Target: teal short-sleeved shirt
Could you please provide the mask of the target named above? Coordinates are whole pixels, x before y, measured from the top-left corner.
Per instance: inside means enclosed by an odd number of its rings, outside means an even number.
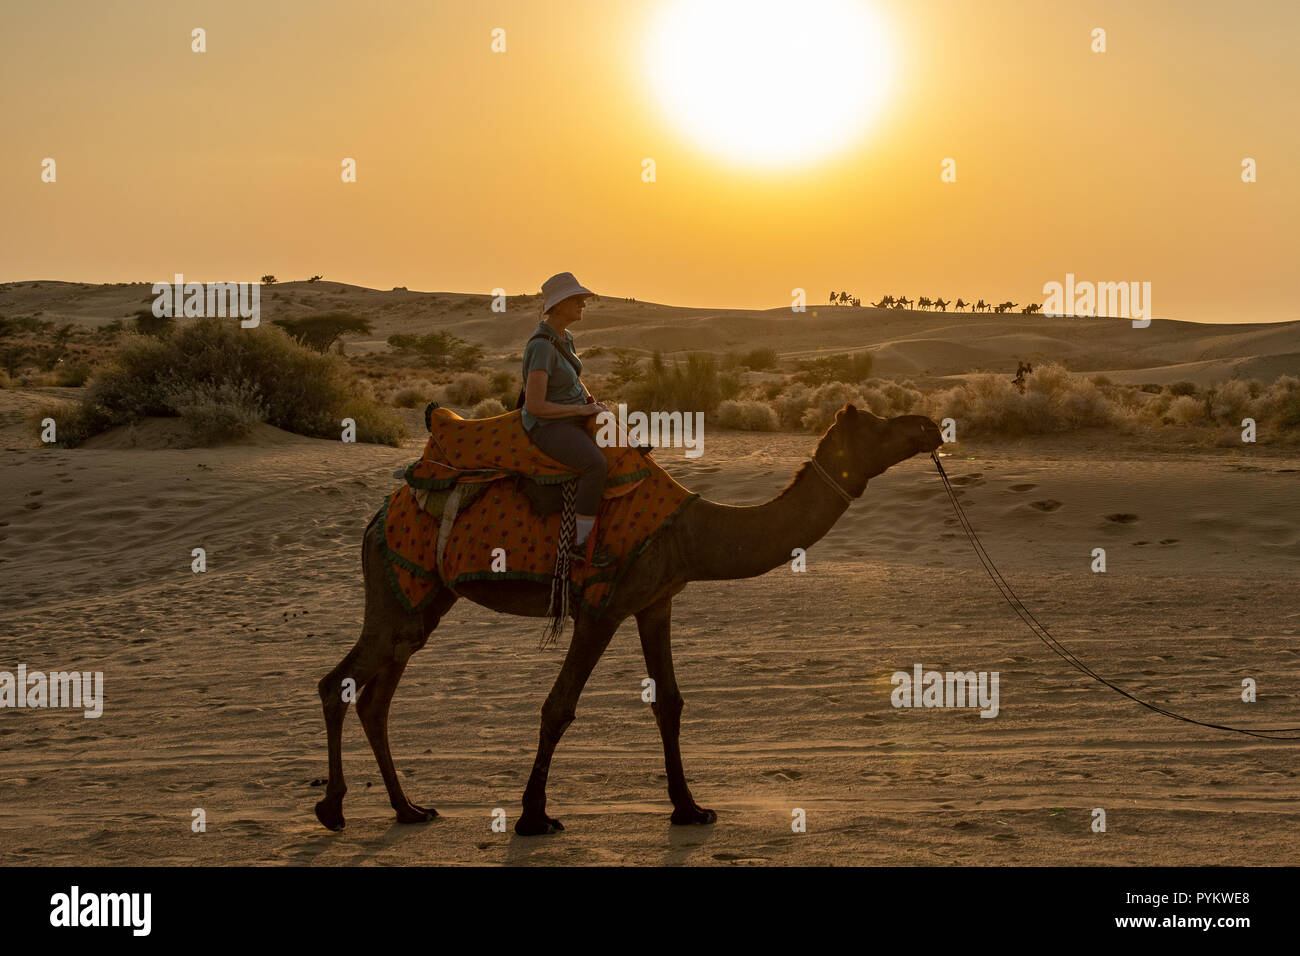
[[[523,378],[526,386],[527,378],[532,371],[543,370],[548,374],[546,400],[553,403],[583,405],[586,393],[579,378],[582,367],[581,361],[577,359],[573,337],[566,331],[562,334],[570,355],[577,363],[577,372],[560,353],[554,343],[548,339],[536,339],[528,342],[523,355]],[[542,420],[530,414],[525,407],[522,411],[522,422],[526,431]],[[557,333],[547,324],[540,322],[534,333],[541,332],[553,336]]]

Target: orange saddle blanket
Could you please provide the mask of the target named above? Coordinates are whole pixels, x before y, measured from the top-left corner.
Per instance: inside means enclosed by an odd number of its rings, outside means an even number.
[[[447,409],[434,407],[429,416],[430,436],[421,459],[405,469],[405,483],[390,495],[379,515],[388,578],[406,609],[419,610],[443,583],[455,590],[463,581],[520,579],[550,584],[554,576],[562,515],[560,511],[539,517],[517,483],[521,477],[543,485],[577,480],[577,474],[541,451],[526,435],[519,410],[482,420],[464,419]],[[605,609],[616,585],[655,534],[673,520],[697,494],[688,491],[645,454],[629,447],[604,447],[609,471],[594,533],[600,545],[617,559],[614,565],[600,568],[574,567],[570,576],[571,599],[586,613],[596,617]],[[455,514],[448,529],[440,528],[446,516]],[[589,433],[594,434],[594,417],[585,420]],[[442,537],[441,569],[438,552]]]

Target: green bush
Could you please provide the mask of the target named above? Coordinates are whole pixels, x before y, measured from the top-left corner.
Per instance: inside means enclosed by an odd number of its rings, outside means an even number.
[[[1039,366],[1028,378],[1026,393],[1021,395],[1008,376],[987,374],[971,375],[962,386],[929,395],[924,407],[929,417],[936,421],[952,416],[958,423],[959,435],[1010,435],[1051,433],[1120,423],[1122,415],[1095,384],[1084,376],[1072,374],[1059,365],[1049,363]],[[1204,404],[1188,398],[1203,410]]]
[[[849,354],[831,356],[809,360],[800,361],[798,373],[794,376],[796,380],[810,386],[816,386],[834,382],[856,384],[869,379],[873,363],[873,356],[867,352],[857,352]]]
[[[776,431],[780,425],[776,412],[767,404],[757,401],[747,401],[727,400],[721,402],[715,415],[715,419],[719,427],[739,430]]]
[[[323,353],[328,351],[346,335],[369,334],[372,330],[369,320],[342,312],[330,312],[306,317],[274,320],[273,324],[285,329],[288,334],[301,345]]]
[[[40,406],[30,419],[34,434],[39,435],[43,430],[43,422],[46,418],[53,419],[55,426],[55,448],[76,448],[89,438],[112,427],[115,423],[107,410],[100,406],[82,402],[60,402]]]
[[[175,319],[170,316],[155,316],[151,310],[140,310],[135,313],[133,325],[136,332],[143,335],[157,337],[162,337],[171,333],[175,327]]]
[[[762,371],[776,368],[778,357],[776,351],[771,348],[758,348],[745,353],[740,358],[741,364],[755,371]]]
[[[717,358],[709,353],[691,353],[687,355],[685,364],[675,361],[669,365],[660,352],[656,350],[643,376],[629,386],[629,405],[641,411],[699,411],[707,413],[714,411],[722,400],[735,398],[743,386],[741,377],[734,373],[719,373]]]
[[[252,383],[245,381],[240,383],[228,382],[217,384],[209,382],[186,383],[178,385],[167,392],[167,402],[180,415],[198,444],[207,445],[242,437],[250,432],[255,425],[266,420],[266,409],[261,400],[260,390]]]
[[[92,373],[91,367],[81,363],[64,363],[55,368],[55,384],[59,387],[80,387],[86,384]]]
[[[352,375],[344,361],[333,355],[316,353],[293,342],[284,331],[269,324],[243,330],[236,319],[202,318],[162,339],[130,334],[124,336],[116,355],[91,378],[87,404],[104,408],[112,424],[123,424],[147,416],[173,416],[182,414],[174,403],[177,397],[198,394],[187,389],[233,386],[245,397],[255,393],[269,424],[302,435],[338,439],[344,417],[356,420],[358,441],[398,444],[404,435],[399,417],[390,409],[380,406]],[[235,393],[213,391],[228,398]]]
[[[446,386],[446,396],[449,403],[462,406],[472,406],[488,397],[493,391],[491,382],[485,375],[469,372],[460,375]]]

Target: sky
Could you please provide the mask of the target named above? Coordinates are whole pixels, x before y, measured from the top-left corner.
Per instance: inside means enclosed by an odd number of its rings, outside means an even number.
[[[384,289],[531,294],[549,274],[568,270],[602,295],[710,308],[783,308],[800,287],[814,304],[840,288],[871,302],[883,294],[1040,303],[1047,281],[1150,282],[1154,316],[1209,323],[1300,319],[1296,290],[1300,189],[1300,55],[1300,4],[1290,0],[1077,0],[817,0],[861,7],[875,25],[867,44],[831,28],[813,61],[802,61],[800,1],[784,5],[790,46],[751,50],[744,20],[661,26],[677,0],[371,0],[49,0],[0,8],[0,280],[169,281],[176,272],[193,281],[324,278]],[[698,56],[682,67],[701,103],[746,103],[774,73],[794,69],[803,90],[779,109],[706,114],[692,99],[665,102],[665,85],[681,71],[653,58],[653,37],[684,50],[714,49],[751,69],[711,75]],[[709,138],[722,122],[738,121],[757,146],[740,157]],[[875,110],[838,109],[845,88],[869,75]],[[193,28],[206,30],[206,53],[191,52]],[[356,160],[356,182],[341,181],[342,159]],[[1241,181],[1245,157],[1255,159],[1257,182]],[[56,182],[42,182],[44,159],[55,159]],[[1106,30],[1106,52],[1093,52],[1095,27]],[[956,182],[942,181],[944,159],[955,160]],[[493,51],[493,30],[504,30],[505,52]],[[769,151],[802,158],[771,163]]]

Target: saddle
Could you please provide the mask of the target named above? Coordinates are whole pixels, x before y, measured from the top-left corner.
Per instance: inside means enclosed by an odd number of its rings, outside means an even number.
[[[443,584],[454,591],[462,582],[481,579],[520,579],[555,585],[567,577],[575,607],[598,616],[618,580],[654,534],[666,526],[695,495],[676,482],[639,447],[601,447],[609,465],[595,530],[602,547],[617,559],[613,568],[569,567],[566,558],[572,530],[572,498],[578,474],[545,454],[528,439],[519,409],[487,419],[470,420],[432,402],[425,415],[430,435],[422,457],[399,473],[404,483],[390,495],[379,515],[389,580],[405,608],[417,611]],[[595,418],[588,418],[584,425],[592,434]]]

